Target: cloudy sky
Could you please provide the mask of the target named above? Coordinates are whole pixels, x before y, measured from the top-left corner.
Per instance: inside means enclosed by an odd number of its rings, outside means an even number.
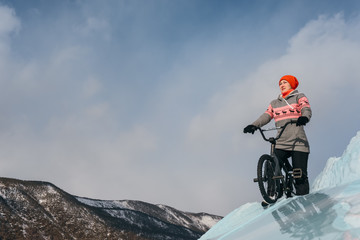
[[[265,111],[270,101],[279,95],[278,81],[284,74],[292,74],[298,77],[300,84],[298,89],[307,95],[313,110],[313,118],[306,128],[311,147],[309,166],[310,182],[320,173],[329,157],[341,156],[350,140],[360,129],[360,117],[358,103],[360,87],[360,2],[356,0],[333,1],[319,0],[238,1],[224,0],[105,0],[24,1],[18,0],[0,0],[0,176],[29,180],[49,181],[71,194],[98,199],[130,199],[169,205],[184,211],[203,212],[224,215],[246,202],[262,200],[256,184],[251,181],[255,177],[258,156],[269,151],[269,145],[264,143],[259,134],[245,135],[241,130]]]

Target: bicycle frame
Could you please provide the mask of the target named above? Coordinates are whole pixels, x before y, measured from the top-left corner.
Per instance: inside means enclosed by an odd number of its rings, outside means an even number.
[[[293,184],[294,178],[300,178],[302,174],[301,169],[292,169],[292,168],[291,164],[291,170],[286,166],[286,162],[282,161],[279,160],[275,153],[275,151],[276,141],[280,138],[284,131],[287,126],[287,125],[292,124],[297,122],[295,121],[290,121],[285,124],[285,125],[281,127],[277,127],[268,129],[264,129],[258,128],[264,140],[270,142],[271,144],[270,155],[273,160],[274,160],[275,164],[275,176],[273,176],[273,180],[279,180],[281,183],[283,188],[282,192],[285,191],[287,196],[287,197],[291,195],[292,192],[293,194]],[[266,131],[277,130],[281,129],[278,133],[276,137],[271,137],[267,138],[264,133]],[[254,179],[255,182],[257,182],[257,179]],[[283,169],[284,173],[283,175],[282,171]]]
[[[273,157],[276,165],[275,167],[276,173],[278,176],[281,175],[281,167],[285,167],[286,172],[288,172],[285,163],[280,163],[276,155],[275,156],[275,151],[276,141],[280,138],[284,131],[287,126],[287,125],[292,124],[297,122],[295,121],[289,121],[291,122],[287,122],[284,126],[280,127],[271,128],[269,129],[265,129],[257,128],[260,132],[264,140],[269,142],[271,143],[270,156]],[[272,137],[266,138],[264,132],[267,131],[277,130],[280,129],[282,130],[278,133],[277,137]]]

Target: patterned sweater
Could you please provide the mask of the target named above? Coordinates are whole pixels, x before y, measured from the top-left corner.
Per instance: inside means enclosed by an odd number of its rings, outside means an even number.
[[[262,127],[271,121],[274,118],[276,127],[281,127],[287,122],[292,120],[296,120],[298,117],[303,116],[307,117],[310,120],[312,113],[309,102],[306,96],[302,93],[299,93],[296,89],[284,99],[280,93],[278,98],[272,101],[266,111],[252,124],[258,127]],[[279,140],[277,140],[276,148],[284,150],[306,152],[310,152],[309,142],[308,141],[304,130],[304,126],[296,126],[296,124],[289,124],[286,128]]]

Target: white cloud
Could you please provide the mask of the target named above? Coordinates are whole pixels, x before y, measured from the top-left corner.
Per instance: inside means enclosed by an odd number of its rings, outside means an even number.
[[[94,35],[98,35],[102,36],[102,38],[108,41],[111,40],[111,27],[107,20],[106,19],[92,16],[88,16],[85,20],[83,24],[76,27],[75,26],[75,31],[85,36]]]
[[[267,62],[260,66],[257,71],[249,75],[246,80],[242,80],[228,88],[225,92],[218,93],[211,101],[206,111],[194,117],[189,129],[190,140],[199,137],[204,137],[200,141],[208,141],[208,135],[212,133],[212,139],[222,139],[221,134],[228,133],[239,128],[239,125],[249,123],[265,111],[270,101],[279,95],[278,84],[278,79],[285,74],[292,74],[298,77],[300,83],[299,90],[306,93],[311,101],[315,101],[315,104],[326,103],[323,110],[330,110],[332,105],[340,101],[346,105],[346,102],[341,99],[334,99],[327,94],[337,92],[345,84],[353,89],[359,89],[360,83],[360,71],[357,60],[360,50],[359,36],[347,34],[359,29],[360,21],[350,23],[345,21],[343,15],[339,14],[333,17],[326,18],[322,16],[318,19],[310,22],[291,39],[287,53],[279,58]],[[347,96],[348,100],[356,97]]]
[[[14,10],[8,7],[0,5],[0,37],[4,37],[13,32],[16,32],[20,27],[20,22],[18,18],[17,18]]]
[[[83,88],[83,94],[85,98],[89,98],[94,96],[100,92],[102,88],[102,84],[101,84],[100,80],[92,76],[88,76],[90,77],[85,81]]]
[[[17,32],[20,28],[21,25],[19,20],[16,16],[14,10],[5,6],[0,5],[0,70],[5,69],[6,69],[6,66],[4,66],[4,59],[3,59],[8,53],[10,49],[9,42],[9,38],[12,33]]]

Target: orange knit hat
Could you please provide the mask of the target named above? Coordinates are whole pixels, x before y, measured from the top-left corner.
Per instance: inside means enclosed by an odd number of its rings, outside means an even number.
[[[298,87],[299,83],[296,77],[291,75],[287,75],[283,76],[279,81],[279,85],[281,80],[286,80],[291,85],[292,89],[296,89]]]

